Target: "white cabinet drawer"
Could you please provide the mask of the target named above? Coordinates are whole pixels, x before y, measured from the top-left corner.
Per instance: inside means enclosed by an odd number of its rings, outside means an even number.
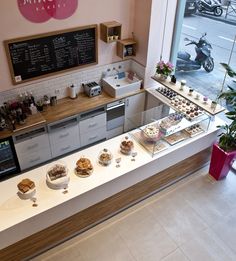
[[[34,166],[49,160],[50,158],[51,160],[51,153],[49,145],[48,148],[45,148],[41,150],[36,152],[20,154],[18,156],[18,160],[22,171],[26,169]]]
[[[47,133],[42,135],[30,138],[26,140],[15,144],[17,155],[24,154],[29,154],[31,153],[40,151],[46,148],[49,148],[49,142],[48,135]]]
[[[85,146],[87,145],[95,142],[106,138],[106,126],[104,126],[100,128],[93,131],[87,132],[89,131],[82,133],[80,133],[81,141],[81,146]]]
[[[106,113],[103,113],[96,116],[92,117],[91,117],[87,119],[83,120],[80,121],[80,133],[84,133],[89,132],[102,127],[106,125]]]
[[[74,125],[74,126],[65,127],[59,130],[54,131],[50,133],[49,134],[50,144],[51,146],[52,156],[55,157],[62,155],[66,153],[74,150],[80,147],[80,141],[78,125]]]

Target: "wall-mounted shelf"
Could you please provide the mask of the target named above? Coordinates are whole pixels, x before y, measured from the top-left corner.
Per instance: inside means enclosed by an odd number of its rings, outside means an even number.
[[[100,24],[100,39],[105,42],[107,43],[114,42],[121,39],[121,24],[115,21],[111,21],[109,22],[105,22]]]
[[[132,39],[125,39],[117,41],[117,56],[121,57],[123,59],[132,57],[136,55],[136,41],[135,41]]]

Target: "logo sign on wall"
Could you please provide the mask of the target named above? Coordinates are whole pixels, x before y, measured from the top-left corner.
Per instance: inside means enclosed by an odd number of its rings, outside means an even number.
[[[31,22],[40,23],[48,21],[50,18],[61,19],[65,19],[69,17],[74,13],[77,8],[78,4],[78,0],[17,0],[19,9],[22,15]]]

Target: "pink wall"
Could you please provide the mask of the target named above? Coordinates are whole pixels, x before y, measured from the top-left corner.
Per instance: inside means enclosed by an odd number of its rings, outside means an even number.
[[[0,39],[1,43],[0,48],[0,92],[6,90],[23,86],[25,84],[20,84],[16,86],[12,85],[3,42],[5,40],[24,36],[28,36],[43,33],[60,30],[91,24],[100,24],[101,22],[105,22],[115,20],[122,23],[122,38],[126,38],[131,36],[133,31],[134,11],[135,0],[79,0],[78,8],[72,16],[64,20],[60,20],[50,19],[49,21],[42,23],[33,23],[25,19],[20,13],[18,9],[16,0],[1,0],[0,7],[0,25],[1,23]],[[116,56],[116,43],[107,44],[99,40],[98,43],[99,65],[108,64],[120,60],[120,58]],[[141,0],[145,2],[147,0]],[[34,83],[34,81],[28,83]]]
[[[134,27],[134,36],[137,41],[137,54],[135,58],[138,62],[145,66],[146,66],[147,58],[148,43],[149,37],[150,20],[152,5],[152,0],[145,0],[147,1],[139,0],[135,0],[135,4]]]

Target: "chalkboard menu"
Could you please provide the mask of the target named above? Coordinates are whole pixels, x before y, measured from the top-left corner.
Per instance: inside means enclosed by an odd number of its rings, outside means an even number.
[[[50,74],[54,74],[62,71],[74,69],[94,64],[97,64],[97,25],[90,25],[88,26],[80,27],[67,30],[21,38],[4,41],[13,83],[14,84],[18,84],[27,81],[47,76]]]

